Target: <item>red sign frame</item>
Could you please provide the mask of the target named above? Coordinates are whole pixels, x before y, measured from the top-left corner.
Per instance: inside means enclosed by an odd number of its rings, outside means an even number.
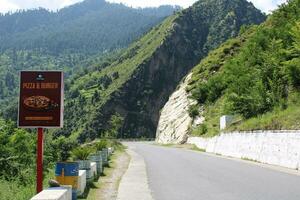
[[[19,104],[18,123],[18,127],[23,128],[62,128],[63,126],[64,84],[64,77],[62,71],[20,71],[20,87]]]

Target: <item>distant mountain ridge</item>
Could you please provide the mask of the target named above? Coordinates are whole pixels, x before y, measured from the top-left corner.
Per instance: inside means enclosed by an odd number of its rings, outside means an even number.
[[[28,50],[37,49],[54,54],[65,52],[76,52],[93,53],[101,51],[109,51],[117,48],[121,48],[127,45],[151,27],[180,8],[172,6],[163,6],[156,8],[134,9],[121,4],[109,3],[104,0],[86,0],[84,1],[62,9],[57,12],[51,12],[43,8],[24,11],[20,11],[12,14],[0,15],[0,50],[4,51],[8,49],[14,49],[19,50],[24,49]]]

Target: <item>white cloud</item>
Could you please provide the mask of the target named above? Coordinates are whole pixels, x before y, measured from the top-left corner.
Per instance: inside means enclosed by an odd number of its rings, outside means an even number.
[[[150,0],[152,1],[146,0],[108,0],[106,1],[117,3],[123,3],[126,5],[134,7],[155,7],[161,5],[179,5],[185,8],[186,8],[193,4],[197,0]]]
[[[4,13],[10,11],[14,11],[18,9],[25,9],[36,8],[41,7],[49,9],[54,11],[73,4],[84,0],[0,0],[0,12]],[[152,7],[169,4],[174,5],[179,5],[185,8],[193,4],[197,0],[108,0],[106,1],[118,3],[123,3],[126,5],[134,7]],[[258,8],[267,13],[277,8],[277,4],[278,5],[288,0],[249,0]]]
[[[9,0],[0,0],[0,13],[6,13],[10,11],[15,11],[19,9],[21,8],[17,5],[13,3],[9,2]]]
[[[189,7],[191,5],[198,0],[150,0],[152,1],[144,0],[108,0],[106,1],[118,3],[123,3],[130,6],[137,7],[145,7],[163,5],[168,4],[175,5],[179,5],[185,8]],[[273,10],[277,8],[277,6],[287,1],[288,0],[249,0],[247,1],[251,1],[255,6],[263,11],[268,13]]]
[[[59,6],[59,10],[60,9],[67,6],[77,3],[82,1],[84,0],[63,0],[63,3]]]
[[[18,9],[27,9],[38,8],[40,7],[55,11],[56,10],[63,8],[63,7],[71,5],[78,2],[82,1],[84,0],[0,0],[0,12],[4,13],[5,12],[10,11],[14,11]]]
[[[278,6],[279,5],[286,2],[288,0],[250,0],[256,7],[267,13],[271,12],[269,11],[275,10]]]

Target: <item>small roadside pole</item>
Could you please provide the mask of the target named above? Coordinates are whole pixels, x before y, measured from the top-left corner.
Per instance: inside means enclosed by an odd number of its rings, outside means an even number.
[[[43,190],[43,144],[44,136],[43,134],[44,128],[63,128],[63,115],[64,95],[63,71],[20,71],[20,89],[19,104],[18,123],[18,127],[23,128],[37,128],[37,146],[36,169],[36,192],[38,193]]]
[[[37,144],[37,148],[36,171],[37,172],[36,177],[36,192],[38,193],[42,191],[43,189],[43,128],[38,128]]]

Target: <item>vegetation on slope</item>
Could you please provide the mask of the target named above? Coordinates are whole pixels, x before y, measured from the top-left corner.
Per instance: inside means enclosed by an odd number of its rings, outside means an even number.
[[[66,123],[62,131],[65,136],[67,131],[69,133],[75,132],[78,125],[82,125],[77,130],[83,129],[81,131],[80,140],[83,141],[89,138],[94,139],[94,138],[103,136],[107,133],[96,129],[102,124],[106,124],[107,121],[101,121],[101,112],[98,112],[107,101],[112,98],[112,95],[118,95],[118,90],[132,77],[135,70],[153,54],[157,47],[161,44],[163,40],[170,32],[170,28],[173,21],[176,17],[175,15],[170,17],[161,25],[153,29],[138,41],[131,45],[121,57],[115,61],[108,67],[107,67],[102,70],[97,70],[80,77],[71,80],[69,96],[66,106]],[[106,130],[110,130],[112,126],[106,127]],[[118,112],[111,117],[118,116]]]
[[[35,194],[35,181],[36,167],[35,163],[36,155],[36,134],[32,132],[16,128],[14,122],[1,120],[0,118],[0,170],[0,199],[11,200],[15,199],[22,200],[30,199]],[[53,141],[51,134],[47,132],[45,135],[44,156],[44,172],[45,178],[44,185],[46,185],[51,175],[53,178],[54,170],[54,162],[68,159],[70,150],[79,144],[75,141],[61,137]]]
[[[164,6],[157,8],[136,9],[127,7],[125,5],[109,3],[103,0],[85,0],[87,1],[62,9],[57,12],[50,12],[44,9],[21,11],[10,14],[0,15],[0,103],[9,106],[0,108],[1,116],[9,119],[16,120],[17,99],[19,80],[19,70],[64,70],[66,79],[72,76],[79,77],[90,72],[104,68],[110,65],[123,50],[119,49],[127,46],[139,36],[161,21],[167,16],[171,14],[179,8],[170,6]],[[66,90],[68,90],[69,85],[66,85]]]
[[[64,130],[57,132],[58,135],[69,135],[73,132],[78,136],[80,141],[91,139],[101,136],[110,128],[105,123],[110,119],[110,115],[119,113],[125,120],[118,137],[154,137],[156,127],[160,110],[182,77],[212,49],[229,38],[236,35],[242,25],[262,22],[266,17],[251,4],[243,0],[232,1],[220,0],[198,1],[194,6],[168,18],[160,25],[156,27],[126,50],[119,58],[102,70],[97,70],[72,80],[66,108],[66,125]]]
[[[299,102],[297,98],[299,95],[299,59],[300,27],[299,23],[300,17],[299,0],[291,0],[287,5],[283,5],[269,17],[267,21],[261,25],[256,27],[244,28],[239,37],[226,43],[195,67],[192,80],[188,89],[192,93],[191,97],[197,100],[200,105],[204,105],[204,115],[206,119],[205,123],[194,129],[193,134],[198,135],[211,136],[219,133],[219,117],[224,114],[230,114],[235,115],[235,120],[230,130],[280,129],[300,129],[298,121],[298,109],[296,109]],[[203,127],[208,128],[204,132]],[[287,122],[291,118],[295,119]]]
[[[36,133],[33,131],[28,131],[16,128],[14,122],[0,119],[0,179],[0,199],[7,200],[29,200],[35,193],[36,171]],[[44,188],[48,187],[48,181],[54,178],[55,164],[56,162],[82,159],[86,159],[89,155],[97,150],[102,150],[102,148],[113,147],[117,150],[123,149],[123,146],[118,142],[114,140],[105,140],[103,139],[98,142],[89,144],[83,147],[78,147],[80,144],[75,140],[71,138],[66,138],[62,136],[55,139],[49,131],[45,130],[44,145],[44,161],[43,165],[44,171]],[[115,118],[110,123],[116,127],[119,123]],[[114,131],[113,127],[110,131]]]
[[[0,101],[16,95],[18,84],[18,71],[34,69],[39,70],[46,70],[62,69],[68,76],[75,72],[81,74],[77,69],[89,68],[93,70],[101,64],[104,56],[115,51],[128,45],[139,36],[177,9],[170,6],[165,6],[158,8],[136,9],[130,8],[120,4],[113,4],[103,1],[87,0],[85,1],[63,9],[57,12],[50,12],[44,9],[21,11],[10,14],[0,15],[0,47],[1,51],[0,56]],[[105,62],[111,62],[106,57]],[[85,73],[90,69],[84,69]]]

